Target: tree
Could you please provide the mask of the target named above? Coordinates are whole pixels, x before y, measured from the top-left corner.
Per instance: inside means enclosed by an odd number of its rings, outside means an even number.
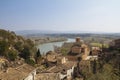
[[[8,59],[12,61],[14,61],[17,57],[17,52],[13,50],[10,50],[8,53]]]
[[[96,60],[94,60],[93,63],[93,74],[96,74],[96,69],[97,65],[96,67],[97,63],[96,65]]]
[[[41,60],[42,56],[39,49],[38,50],[35,57],[35,58],[37,65],[40,60]]]
[[[41,54],[39,48],[36,54],[36,57],[41,57]]]
[[[29,58],[31,53],[30,52],[29,46],[28,48],[26,45],[22,51],[21,57],[25,58],[23,59],[28,59]]]
[[[30,60],[29,58],[25,60],[25,62],[33,66],[35,65],[35,63],[31,58]]]
[[[23,43],[19,41],[17,42],[16,42],[14,46],[15,48],[16,49],[21,52],[23,48],[22,44]]]
[[[9,46],[8,42],[4,41],[0,41],[0,55],[5,56],[7,55],[7,53]]]
[[[34,44],[33,41],[32,41],[29,39],[27,39],[26,42],[29,46],[31,48],[33,48]]]

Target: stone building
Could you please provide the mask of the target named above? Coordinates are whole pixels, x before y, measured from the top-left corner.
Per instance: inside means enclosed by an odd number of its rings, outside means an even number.
[[[72,46],[69,53],[67,54],[70,55],[80,57],[82,57],[83,60],[85,60],[89,54],[90,53],[90,49],[87,45],[82,42],[84,41],[80,41],[82,40],[78,37],[77,36],[76,41]]]
[[[36,70],[35,68],[27,64],[24,64],[20,66],[15,68],[8,68],[6,72],[2,71],[1,73],[0,71],[0,80],[35,80]]]
[[[102,49],[101,48],[96,46],[93,46],[91,47],[90,56],[97,56],[101,53]]]
[[[73,78],[74,69],[76,65],[76,63],[71,61],[64,63],[60,65],[55,65],[57,66],[50,67],[46,70],[41,72],[41,73],[36,75],[36,80],[72,80]],[[64,57],[63,59],[65,59]]]
[[[81,53],[81,45],[74,45],[71,47],[71,51],[72,55],[77,55]]]

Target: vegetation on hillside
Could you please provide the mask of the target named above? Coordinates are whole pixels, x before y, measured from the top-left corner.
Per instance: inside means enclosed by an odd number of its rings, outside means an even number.
[[[0,29],[0,56],[4,57],[10,61],[13,61],[19,58],[24,58],[27,63],[31,63],[34,64],[34,60],[30,58],[33,57],[34,57],[34,53],[36,53],[36,49],[33,42],[29,39],[25,39],[21,36],[17,35],[13,32]]]
[[[100,55],[98,61],[94,61],[91,63],[92,67],[91,69],[92,71],[91,72],[85,71],[88,69],[85,69],[81,72],[84,74],[85,78],[85,80],[120,80],[120,60],[119,62],[120,56],[120,52],[119,47],[112,46],[112,50],[110,46],[107,50],[103,51],[102,55]]]
[[[110,46],[106,44],[96,43],[94,42],[89,44],[92,46],[103,48],[108,48]]]

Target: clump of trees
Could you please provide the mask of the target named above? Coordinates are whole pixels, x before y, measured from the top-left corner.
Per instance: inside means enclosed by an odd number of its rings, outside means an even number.
[[[67,55],[69,50],[66,48],[61,48],[61,51],[62,55],[66,56]]]
[[[25,60],[28,64],[32,64],[32,65],[36,62],[32,59],[30,58],[33,57],[34,57],[36,52],[37,52],[37,50],[33,42],[34,41],[32,41],[29,39],[25,39],[22,37],[17,35],[13,32],[7,31],[0,29],[0,56],[3,56],[10,61],[14,61],[19,57],[26,59]]]
[[[6,41],[2,40],[1,42],[0,40],[0,55],[3,56],[7,56],[8,48],[9,50],[9,45]]]
[[[120,57],[120,55],[119,48],[118,50],[116,46],[115,49],[113,45],[112,48],[113,46],[112,50],[110,45],[109,49],[108,47],[107,50],[103,52],[102,53],[100,57],[97,61],[93,61],[91,64],[92,66],[91,67],[92,69],[91,70],[93,71],[89,72],[85,70],[84,71],[83,73],[85,77],[85,80],[120,80],[120,59],[119,61]]]
[[[12,61],[16,61],[14,60],[16,59],[18,55],[16,50],[10,50],[8,53],[8,54],[7,58]]]

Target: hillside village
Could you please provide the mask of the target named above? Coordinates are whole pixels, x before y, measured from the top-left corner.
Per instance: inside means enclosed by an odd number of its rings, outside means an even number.
[[[70,80],[77,78],[80,80],[84,80],[84,77],[81,72],[82,72],[82,70],[86,69],[87,71],[92,72],[92,66],[91,62],[95,61],[93,60],[98,60],[98,54],[102,54],[101,49],[98,47],[92,47],[92,54],[90,54],[91,49],[85,44],[82,41],[78,36],[76,39],[76,42],[73,43],[67,43],[67,45],[69,44],[70,45],[72,44],[72,46],[68,46],[69,49],[69,51],[67,55],[65,56],[60,53],[62,52],[57,53],[57,50],[56,52],[50,51],[47,53],[46,54],[45,59],[45,63],[48,68],[49,69],[45,70],[42,71],[36,76],[43,80],[45,80],[49,79],[49,77],[53,77],[54,80]],[[48,78],[45,76],[47,76],[50,75]],[[56,74],[56,78],[54,79],[54,78]],[[65,47],[66,45],[66,44],[64,45]],[[58,76],[59,74],[59,78]],[[45,77],[46,79],[44,79]]]
[[[120,0],[0,0],[0,80],[120,80]]]
[[[110,50],[108,49],[103,46],[102,47],[102,48],[95,46],[89,46],[86,44],[84,42],[80,37],[77,37],[75,40],[75,42],[64,43],[62,47],[55,48],[55,50],[54,52],[52,51],[47,52],[46,55],[42,56],[44,57],[43,65],[47,66],[46,67],[45,69],[40,70],[36,76],[36,79],[39,80],[49,80],[47,79],[54,80],[89,80],[90,76],[90,74],[93,75],[99,74],[99,70],[100,72],[103,66],[107,64],[111,59],[112,61],[112,56],[115,54],[108,51]],[[110,46],[113,47],[113,51],[115,48],[119,50],[119,45],[120,47],[119,39],[112,42],[114,43]],[[120,70],[120,61],[115,62],[118,70],[119,68]],[[116,58],[117,61],[120,57],[119,52],[117,53],[115,53],[117,55],[113,58],[117,57]],[[119,79],[119,70],[116,75],[116,79]],[[63,54],[62,51],[64,49],[65,49],[67,54]],[[102,63],[102,59],[103,61],[105,58],[106,63]],[[102,78],[100,77],[97,79],[99,80]],[[95,77],[94,79],[90,79],[92,80],[96,80]],[[113,76],[112,80],[115,78]]]
[[[11,44],[7,46],[8,50],[16,51],[16,53],[13,52],[11,58],[11,54],[9,57],[3,54],[1,49],[0,56],[0,80],[102,80],[100,79],[109,80],[115,80],[120,79],[120,75],[119,77],[120,71],[120,60],[119,62],[120,56],[120,39],[117,39],[111,42],[109,48],[104,47],[104,45],[101,46],[103,47],[94,46],[90,46],[79,37],[77,37],[75,38],[75,42],[66,42],[61,46],[63,47],[58,47],[56,46],[54,51],[49,51],[44,55],[43,56],[40,52],[40,50],[32,52],[32,53],[28,54],[28,53],[26,50],[26,40],[25,40],[21,38],[19,39],[15,38],[14,37],[14,41],[12,40],[13,38],[9,38],[6,36],[7,37],[0,37],[1,43],[4,39],[7,42],[9,42],[9,39],[11,40],[11,43],[8,44]],[[24,46],[21,47],[25,47],[23,49],[19,48],[21,46],[19,45],[17,49],[13,44],[15,45],[19,40]],[[31,41],[29,41],[29,43],[31,47],[27,48],[28,51],[34,48],[33,46],[34,46]],[[9,52],[5,52],[4,54],[7,53],[8,55],[11,53]],[[13,54],[17,54],[15,58],[13,55]],[[107,75],[108,76],[100,75],[103,74]],[[11,32],[8,32],[8,34],[10,33],[11,35]],[[14,32],[14,36],[16,36],[15,34]],[[95,77],[98,76],[100,77]],[[24,56],[23,54],[24,52]],[[33,54],[34,52],[34,56]],[[22,57],[21,55],[22,53]]]
[[[76,42],[72,44],[70,51],[67,56],[64,56],[59,53],[58,53],[51,51],[47,52],[45,56],[43,56],[44,61],[42,62],[47,68],[43,70],[41,70],[37,75],[36,72],[38,70],[33,67],[26,64],[24,64],[20,66],[13,68],[8,68],[6,72],[1,73],[0,77],[4,79],[3,80],[7,78],[8,79],[14,80],[14,78],[19,80],[20,79],[24,79],[25,75],[29,74],[30,72],[30,75],[29,76],[25,78],[25,80],[29,80],[33,78],[36,80],[49,80],[47,79],[56,80],[63,80],[65,79],[70,80],[76,78],[78,78],[82,80],[84,79],[83,75],[81,74],[81,70],[85,68],[86,69],[89,71],[91,71],[91,65],[90,61],[97,60],[97,55],[95,56],[89,56],[90,50],[88,46],[83,43],[82,44],[80,38],[76,38]],[[24,73],[24,75],[19,76],[19,74],[23,73],[22,74]],[[14,74],[17,74],[13,77],[10,77]],[[20,71],[22,72],[19,72]],[[8,77],[5,77],[6,76]]]

